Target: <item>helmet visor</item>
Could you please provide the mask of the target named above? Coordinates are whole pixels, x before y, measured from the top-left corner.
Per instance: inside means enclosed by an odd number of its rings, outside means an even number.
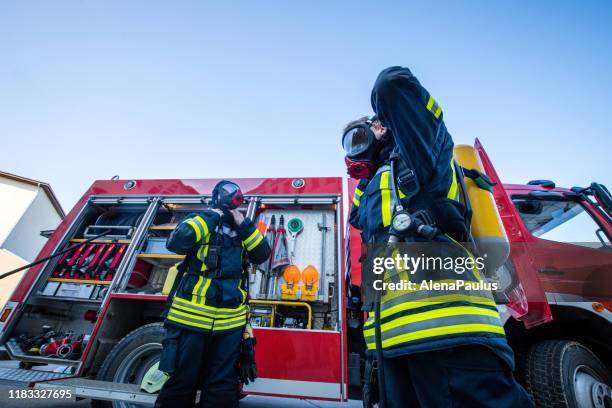
[[[237,208],[244,203],[244,197],[241,190],[239,186],[233,183],[228,182],[228,183],[222,185],[219,190],[219,200],[218,198],[219,207],[223,209],[233,209]]]
[[[355,157],[366,151],[372,143],[373,133],[367,125],[360,125],[350,129],[343,134],[343,147],[346,153],[347,157]]]

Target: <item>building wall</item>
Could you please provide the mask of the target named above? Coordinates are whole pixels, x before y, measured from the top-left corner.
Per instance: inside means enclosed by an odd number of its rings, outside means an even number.
[[[5,303],[9,300],[14,290],[27,270],[24,270],[16,273],[1,280],[0,281],[0,311],[4,307]],[[11,270],[16,269],[27,264],[25,260],[4,249],[0,249],[0,274]]]
[[[35,197],[2,246],[3,248],[24,259],[29,262],[34,261],[47,239],[40,235],[40,230],[51,230],[56,228],[62,220],[47,195],[42,189],[39,189]]]
[[[10,179],[0,178],[0,248],[3,247],[4,242],[37,195],[39,188],[35,186],[22,183]]]

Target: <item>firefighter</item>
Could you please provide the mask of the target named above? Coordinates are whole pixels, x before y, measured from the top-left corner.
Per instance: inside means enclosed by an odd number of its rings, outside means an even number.
[[[234,407],[238,406],[239,378],[247,383],[255,379],[254,340],[247,324],[247,293],[243,266],[246,259],[256,264],[264,262],[269,256],[271,251],[266,238],[262,236],[250,219],[243,216],[238,209],[244,200],[239,186],[232,182],[223,180],[214,187],[212,195],[212,208],[186,219],[174,229],[167,242],[167,248],[174,253],[187,255],[178,270],[183,273],[170,295],[165,318],[166,335],[158,368],[169,375],[156,401],[155,407],[194,407],[197,389],[201,390],[199,407]]]
[[[377,352],[377,343],[382,346],[382,372],[380,398],[389,407],[526,407],[534,406],[525,391],[513,377],[514,362],[513,353],[507,342],[495,303],[489,291],[442,293],[424,289],[415,291],[384,291],[380,300],[381,322],[371,308],[363,331],[370,357]],[[343,146],[347,154],[345,159],[350,177],[361,179],[355,191],[349,222],[362,232],[362,240],[372,246],[388,242],[392,218],[396,205],[392,188],[396,187],[399,199],[405,207],[435,233],[427,237],[414,237],[412,241],[435,241],[433,248],[442,248],[452,257],[473,256],[459,243],[468,241],[469,232],[462,206],[457,199],[457,181],[452,161],[453,141],[444,124],[442,109],[407,68],[391,67],[380,72],[372,92],[372,106],[376,114],[373,120],[359,120],[348,124],[343,135]],[[478,280],[478,271],[468,271],[461,279]],[[427,270],[420,270],[410,278],[428,279]],[[364,396],[370,395],[375,384],[366,384]],[[396,163],[393,180],[391,180],[390,158]],[[377,323],[381,338],[376,342]]]

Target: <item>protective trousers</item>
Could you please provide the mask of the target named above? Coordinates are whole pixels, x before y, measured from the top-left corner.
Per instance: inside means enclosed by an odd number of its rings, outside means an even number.
[[[408,355],[384,359],[384,372],[388,408],[434,407],[439,408],[526,408],[535,406],[524,389],[517,383],[508,365],[486,346],[474,345]]]
[[[238,408],[239,385],[237,365],[242,337],[242,329],[212,334],[180,329],[172,327],[167,327],[167,335],[164,345],[166,353],[162,354],[161,366],[173,368],[172,373],[160,392],[155,404],[155,408],[161,408],[194,407],[197,390],[201,390],[200,399],[197,407],[202,408],[217,407]],[[166,352],[176,346],[176,354]]]

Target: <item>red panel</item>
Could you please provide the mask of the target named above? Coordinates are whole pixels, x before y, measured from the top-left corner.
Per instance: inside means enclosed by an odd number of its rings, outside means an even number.
[[[159,179],[157,180],[136,180],[136,187],[127,191],[122,187],[127,180],[100,180],[95,182],[92,187],[93,194],[102,195],[189,195],[210,194],[214,186],[220,179]],[[237,183],[242,189],[244,194],[340,194],[342,190],[342,177],[317,177],[315,178],[302,178],[305,185],[301,188],[292,187],[292,182],[296,178],[236,178],[228,179]]]
[[[256,355],[258,376],[264,378],[304,381],[327,382],[339,383],[341,378],[340,349],[340,334],[336,332],[324,332],[304,330],[260,329],[254,328],[255,335],[257,339]]]

